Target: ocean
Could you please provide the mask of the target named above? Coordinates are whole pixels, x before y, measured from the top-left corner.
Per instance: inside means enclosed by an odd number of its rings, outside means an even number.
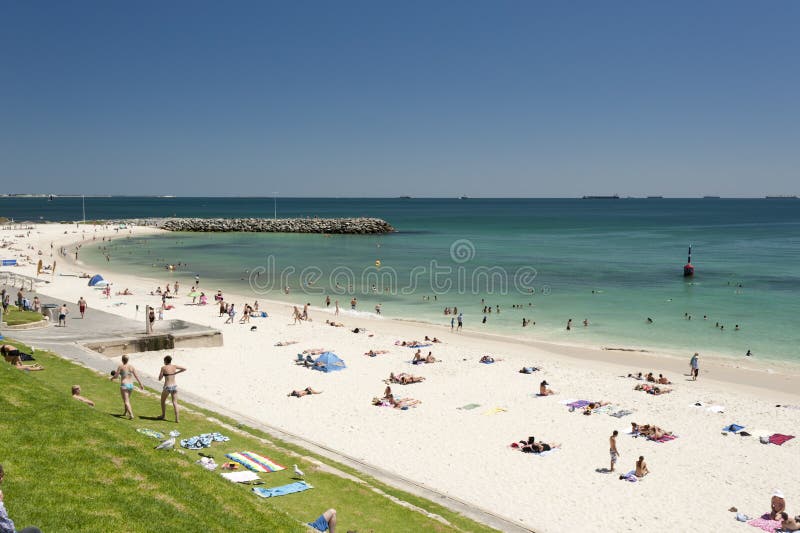
[[[187,290],[197,273],[204,289],[233,290],[258,297],[323,305],[326,294],[347,310],[354,295],[359,312],[374,313],[378,304],[383,316],[450,325],[444,307],[457,307],[468,329],[558,342],[658,350],[687,355],[694,351],[742,359],[749,349],[756,358],[800,362],[796,349],[800,344],[800,199],[465,199],[173,198],[94,197],[86,199],[86,219],[180,216],[215,217],[273,217],[306,217],[371,216],[384,218],[396,227],[397,233],[379,236],[271,234],[174,234],[134,239],[122,237],[110,244],[85,245],[80,254],[83,261],[172,282],[177,278]],[[45,198],[0,198],[0,216],[22,220],[73,220],[82,218],[81,198],[57,198],[50,202]],[[693,247],[694,278],[681,276],[689,244]],[[532,324],[522,328],[523,317]],[[180,264],[173,272],[165,267]]]

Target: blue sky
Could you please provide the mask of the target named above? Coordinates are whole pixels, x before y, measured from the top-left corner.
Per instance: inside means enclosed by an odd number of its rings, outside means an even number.
[[[10,0],[0,3],[0,192],[222,195],[367,196],[579,196],[584,194],[756,196],[800,192],[800,3],[785,1],[628,2],[438,1],[289,2],[113,1],[47,2]]]

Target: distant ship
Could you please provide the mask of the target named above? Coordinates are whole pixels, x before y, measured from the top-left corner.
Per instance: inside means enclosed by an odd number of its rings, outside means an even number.
[[[606,196],[599,196],[593,195],[583,196],[582,199],[620,199],[619,195],[615,194],[616,195]]]
[[[708,195],[707,196],[703,196],[703,199],[719,199],[722,197],[718,196],[714,196]]]
[[[645,198],[650,199],[662,199],[665,197],[658,195],[656,196],[648,196]]]
[[[398,198],[403,199],[410,199],[413,197],[409,196],[401,196]]]
[[[798,199],[798,196],[794,195],[773,195],[771,196],[769,195],[764,197],[767,199]]]
[[[469,199],[469,197],[467,196],[461,196],[460,199],[463,200]]]

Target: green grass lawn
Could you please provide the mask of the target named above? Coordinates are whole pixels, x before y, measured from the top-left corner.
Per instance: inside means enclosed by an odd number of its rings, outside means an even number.
[[[361,483],[319,470],[314,463],[298,458],[293,452],[311,457],[304,449],[274,441],[266,445],[255,430],[242,435],[229,429],[200,410],[181,412],[181,423],[141,419],[130,421],[117,417],[123,411],[118,384],[93,371],[39,350],[33,356],[47,369],[40,372],[22,372],[0,361],[0,460],[7,473],[2,487],[8,512],[19,528],[34,524],[49,533],[63,531],[100,532],[115,531],[138,532],[168,530],[185,532],[234,531],[305,532],[304,522],[312,521],[329,506],[338,509],[340,531],[408,532],[487,531],[491,530],[429,501],[395,490],[345,467],[326,460],[320,461],[357,476]],[[215,472],[209,472],[196,465],[198,452],[155,451],[158,441],[135,432],[141,426],[165,433],[177,428],[183,437],[218,431],[232,438],[230,442],[214,444],[203,452],[214,456],[218,463],[226,462],[225,453],[248,450],[260,453],[285,466],[287,470],[260,475],[268,488],[293,482],[291,464],[297,463],[314,489],[280,498],[260,499],[251,492],[251,487],[230,483]],[[136,417],[160,415],[159,398],[136,391],[132,401]],[[450,526],[390,500],[377,489],[444,518]],[[70,385],[81,384],[83,394],[97,402],[94,409],[70,398]]]
[[[40,321],[44,318],[42,314],[34,311],[22,311],[14,306],[9,306],[8,311],[3,314],[3,320],[7,325],[11,326],[31,323]]]

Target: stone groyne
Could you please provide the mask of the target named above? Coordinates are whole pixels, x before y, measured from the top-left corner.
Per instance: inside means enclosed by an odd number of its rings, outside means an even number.
[[[170,231],[203,232],[261,232],[347,234],[383,234],[395,231],[391,224],[382,219],[374,218],[306,218],[279,219],[247,218],[226,219],[220,218],[209,219],[203,218],[172,218],[160,221],[156,225],[161,228]]]

